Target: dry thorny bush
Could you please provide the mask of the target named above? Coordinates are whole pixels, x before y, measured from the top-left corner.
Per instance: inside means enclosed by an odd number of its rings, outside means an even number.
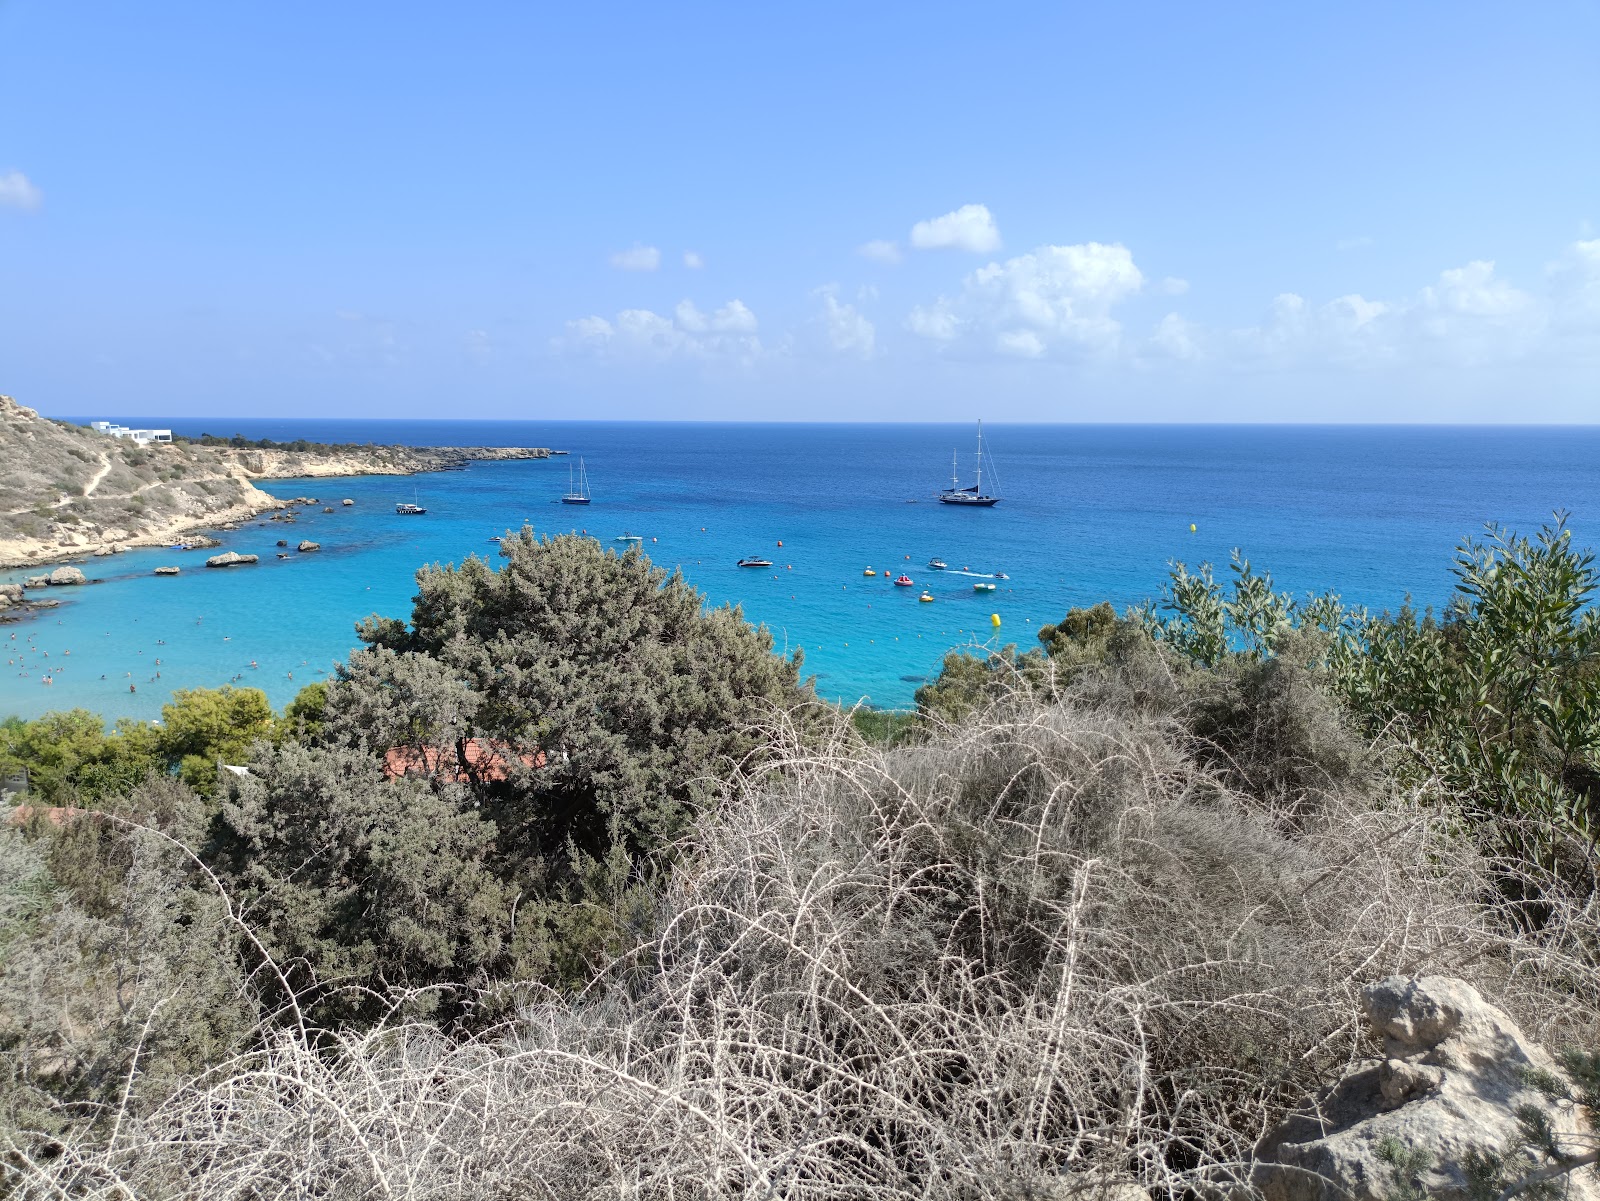
[[[1538,941],[1518,934],[1481,861],[1444,814],[1371,778],[1325,789],[1313,808],[1292,795],[1232,791],[1178,714],[1116,703],[1104,680],[1088,680],[1047,706],[1020,692],[921,745],[883,752],[861,746],[843,723],[823,747],[776,720],[770,737],[790,747],[781,765],[736,781],[685,850],[650,940],[616,962],[583,998],[535,997],[510,1022],[466,1040],[407,1022],[319,1041],[286,1023],[252,1052],[158,1098],[131,1097],[109,1136],[13,1155],[18,1196],[526,1198],[547,1197],[1023,1198],[1101,1193],[1118,1181],[1173,1195],[1227,1182],[1263,1130],[1366,1050],[1356,1001],[1360,985],[1392,972],[1462,975],[1548,1039],[1591,1033],[1595,975],[1551,908]]]

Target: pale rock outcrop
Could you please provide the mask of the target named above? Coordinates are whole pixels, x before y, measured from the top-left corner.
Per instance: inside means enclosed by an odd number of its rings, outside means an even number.
[[[1267,1201],[1382,1201],[1420,1188],[1428,1198],[1468,1201],[1472,1194],[1471,1165],[1516,1149],[1523,1141],[1518,1111],[1531,1106],[1546,1114],[1564,1152],[1577,1156],[1591,1149],[1595,1140],[1579,1107],[1536,1087],[1538,1080],[1568,1083],[1551,1057],[1522,1033],[1509,1017],[1461,980],[1433,976],[1416,978],[1390,977],[1364,989],[1365,1014],[1383,1043],[1383,1061],[1348,1072],[1312,1111],[1291,1117],[1258,1144],[1252,1182]],[[1600,1201],[1600,1184],[1590,1167],[1581,1167],[1560,1180],[1572,1201]],[[1508,1160],[1505,1175],[1512,1181],[1551,1161],[1523,1153]]]
[[[25,587],[31,589],[41,588],[48,586],[50,582],[50,578],[48,574],[42,574],[25,578]]]
[[[232,551],[228,551],[221,554],[207,558],[205,565],[209,568],[224,568],[237,565],[254,564],[259,561],[259,556],[252,554],[242,554]]]
[[[70,566],[65,566],[55,569],[49,576],[49,583],[53,586],[83,585],[87,583],[87,579],[82,571],[76,567]]]
[[[303,540],[298,545],[297,549],[301,552],[311,552],[320,550],[320,543],[310,540]]]
[[[24,590],[23,585],[15,583],[0,583],[0,599],[4,599],[12,603],[20,603],[24,598]]]
[[[167,565],[169,566],[160,566],[155,568],[153,574],[158,575],[174,576],[180,574],[180,568],[176,566]]]

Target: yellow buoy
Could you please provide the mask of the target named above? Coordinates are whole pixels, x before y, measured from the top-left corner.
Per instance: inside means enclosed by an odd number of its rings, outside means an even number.
[[[991,614],[991,625],[997,628],[1002,624],[1001,619],[998,613]]]
[[[1195,523],[1191,523],[1189,528],[1192,534],[1198,531]]]

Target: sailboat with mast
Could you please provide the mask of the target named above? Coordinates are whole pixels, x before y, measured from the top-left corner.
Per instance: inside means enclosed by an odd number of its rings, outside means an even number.
[[[1001,499],[1000,495],[985,493],[983,489],[984,454],[982,440],[981,419],[978,424],[976,460],[976,477],[974,485],[966,486],[961,485],[957,451],[953,451],[952,462],[952,485],[940,492],[939,499],[941,503],[969,507],[992,507]],[[991,480],[995,476],[991,462]]]
[[[584,462],[580,455],[575,483],[572,466],[569,461],[569,490],[560,498],[562,504],[587,505],[591,503],[589,490]]]

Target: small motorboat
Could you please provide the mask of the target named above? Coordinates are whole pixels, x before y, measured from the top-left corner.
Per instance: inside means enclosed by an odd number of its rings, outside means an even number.
[[[942,559],[934,558],[928,562],[928,568],[936,570],[946,570],[948,566]]]
[[[772,562],[763,558],[755,557],[747,557],[741,559],[737,562],[737,566],[741,568],[767,568],[773,566]]]
[[[974,584],[973,587],[975,592],[990,593],[996,591],[997,585],[990,583],[979,582]]]
[[[632,543],[637,543],[642,544],[643,540],[642,536],[636,535],[626,532],[613,538],[615,542]]]
[[[863,575],[866,577],[874,577],[878,574],[871,567],[864,569]]]
[[[894,580],[895,586],[904,587],[911,587],[915,584],[908,575],[902,574]]]
[[[928,591],[924,591],[918,598],[920,603],[930,603],[935,600],[934,596]]]

